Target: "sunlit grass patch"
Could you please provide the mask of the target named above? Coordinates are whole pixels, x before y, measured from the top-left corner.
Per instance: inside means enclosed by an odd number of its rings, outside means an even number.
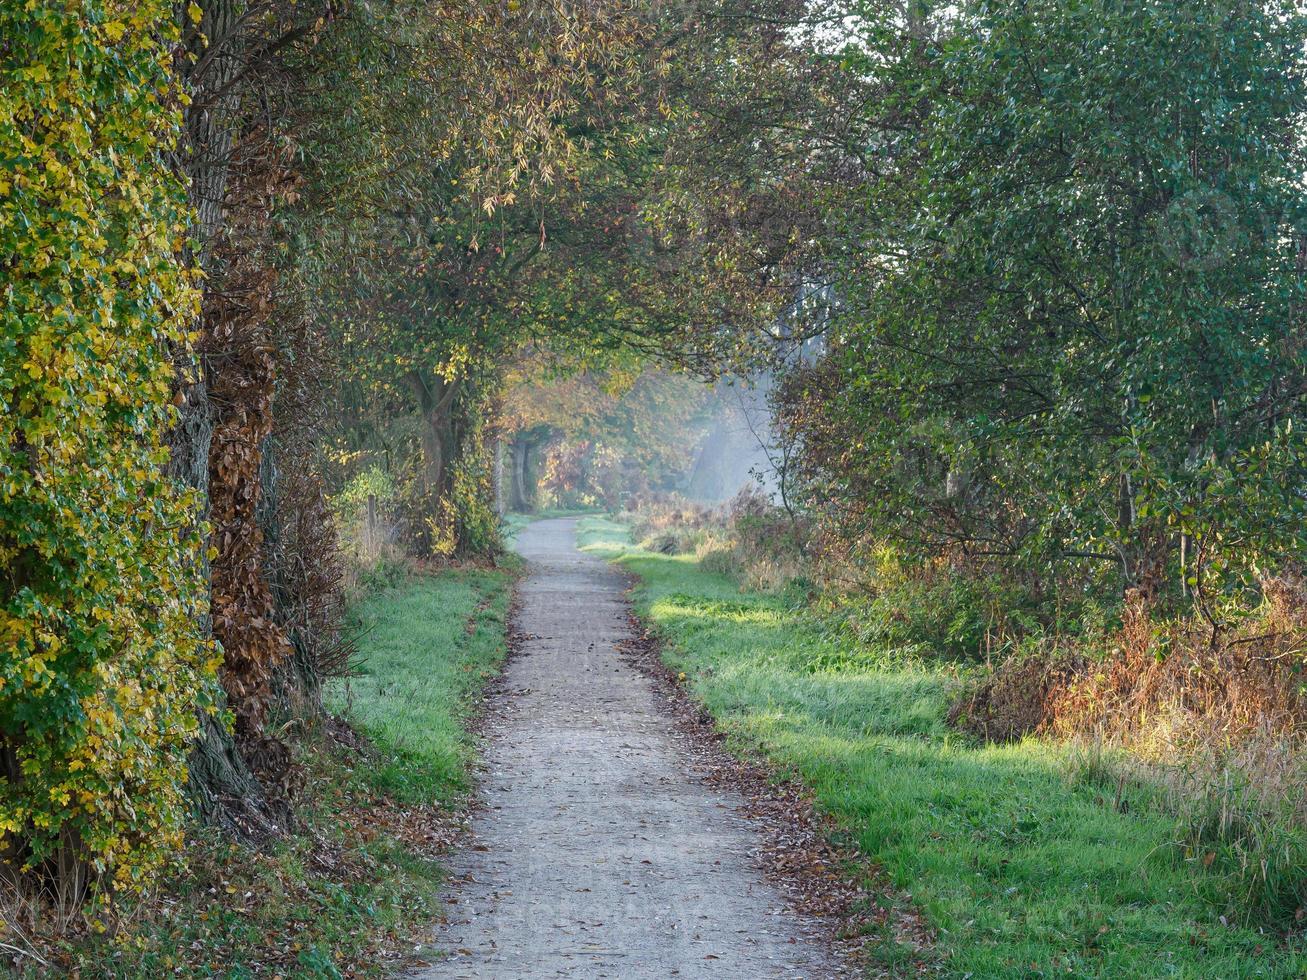
[[[353,610],[363,637],[355,676],[330,684],[326,697],[329,708],[345,715],[372,739],[389,760],[375,778],[397,797],[418,802],[446,800],[468,790],[467,772],[474,748],[465,726],[474,706],[472,698],[497,672],[505,652],[504,638],[509,596],[509,575],[501,570],[447,569],[435,575],[409,576],[358,603]]]
[[[915,656],[911,651],[856,643],[781,595],[742,592],[734,581],[689,562],[633,548],[620,525],[592,518],[582,521],[578,536],[584,547],[618,561],[640,578],[634,596],[637,612],[665,637],[664,657],[673,669],[685,672],[694,691],[741,750],[760,750],[781,769],[798,773],[863,851],[881,864],[893,883],[911,893],[939,934],[932,956],[946,976],[1001,977],[1053,976],[1235,978],[1303,976],[1307,966],[1301,937],[1286,939],[1229,915],[1238,897],[1221,890],[1219,879],[1183,856],[1175,813],[1164,806],[1157,786],[1118,778],[1110,760],[1090,760],[1067,746],[1032,739],[1008,745],[978,745],[946,725],[948,705],[967,679],[967,667]],[[902,950],[885,948],[885,961],[902,961]]]

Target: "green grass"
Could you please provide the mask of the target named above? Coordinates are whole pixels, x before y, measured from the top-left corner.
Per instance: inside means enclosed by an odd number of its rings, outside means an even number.
[[[666,639],[664,657],[673,669],[686,672],[693,690],[740,751],[760,751],[782,770],[798,774],[858,847],[880,864],[894,885],[907,892],[939,934],[930,957],[946,976],[986,978],[1047,976],[1233,978],[1306,976],[1302,938],[1290,942],[1220,918],[1229,909],[1215,879],[1178,855],[1176,821],[1153,805],[1148,787],[1131,787],[1124,814],[1116,807],[1116,782],[1100,769],[1078,765],[1067,748],[1035,740],[1008,746],[978,746],[946,727],[944,712],[961,679],[944,665],[856,645],[783,596],[742,593],[733,580],[701,570],[692,556],[658,556],[631,546],[624,527],[600,518],[586,518],[579,527],[582,547],[619,562],[638,576],[635,609]],[[904,952],[885,945],[878,952],[885,962],[903,961]]]
[[[343,747],[313,724],[291,745],[308,783],[297,805],[297,826],[288,834],[256,850],[195,828],[188,842],[188,866],[164,883],[161,896],[128,897],[121,910],[130,927],[117,937],[95,933],[52,939],[44,945],[55,973],[132,980],[170,976],[232,980],[276,976],[327,979],[388,976],[427,936],[442,907],[438,894],[445,874],[426,837],[439,815],[434,810],[458,805],[468,793],[474,744],[466,729],[481,688],[496,673],[505,651],[505,622],[513,574],[511,570],[449,569],[425,576],[390,567],[371,577],[374,592],[351,610],[363,632],[360,645],[361,676],[329,685],[327,705],[369,736],[375,746],[360,753]],[[24,978],[46,975],[33,968],[17,973]]]
[[[378,745],[387,761],[372,777],[378,787],[405,802],[450,802],[469,790],[468,770],[475,747],[466,727],[475,696],[498,671],[505,652],[504,637],[512,574],[500,569],[446,569],[435,575],[406,577],[357,603],[352,611],[362,633],[356,676],[329,686],[326,696],[328,709],[344,715]]]

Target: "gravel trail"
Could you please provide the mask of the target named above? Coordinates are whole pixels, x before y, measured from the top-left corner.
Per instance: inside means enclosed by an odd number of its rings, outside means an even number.
[[[538,521],[520,532],[518,550],[529,561],[514,624],[522,642],[507,668],[502,698],[488,727],[481,809],[475,817],[471,844],[453,859],[448,921],[435,938],[445,957],[419,975],[430,978],[708,978],[835,977],[849,975],[821,945],[818,928],[791,913],[750,856],[760,845],[756,830],[737,811],[743,800],[697,780],[646,677],[624,661],[616,646],[630,635],[622,576],[604,562],[576,550],[574,519]]]

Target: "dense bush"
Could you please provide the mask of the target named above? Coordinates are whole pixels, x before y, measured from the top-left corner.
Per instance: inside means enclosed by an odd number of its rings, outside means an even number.
[[[201,639],[200,546],[194,502],[164,478],[164,438],[173,421],[171,347],[180,344],[198,309],[191,281],[178,262],[185,234],[184,189],[162,160],[177,138],[179,117],[169,74],[174,5],[156,0],[135,4],[85,0],[73,3],[0,4],[0,248],[5,273],[0,291],[0,851],[10,870],[41,879],[67,904],[78,899],[88,876],[135,888],[178,842],[187,749],[215,669],[213,650]]]

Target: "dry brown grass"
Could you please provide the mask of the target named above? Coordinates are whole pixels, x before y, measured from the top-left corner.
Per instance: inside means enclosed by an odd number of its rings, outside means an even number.
[[[1105,656],[1095,657],[1060,646],[1005,662],[953,710],[952,721],[981,738],[1007,742],[1035,732],[1070,741],[1097,758],[1110,758],[1118,779],[1141,779],[1161,790],[1162,803],[1178,816],[1177,852],[1182,860],[1199,863],[1241,898],[1250,916],[1300,925],[1307,919],[1307,591],[1299,579],[1283,578],[1263,583],[1264,607],[1235,628],[1216,632],[1196,616],[1157,623],[1138,600],[1127,602],[1122,624]]]
[[[1087,664],[1084,658],[1069,653],[1050,650],[1032,654],[1014,655],[1001,663],[991,675],[954,704],[949,714],[950,723],[985,741],[1012,742],[1032,733],[1048,729],[1052,713],[1051,709],[1085,673]]]
[[[1156,625],[1137,601],[1128,603],[1114,649],[1106,659],[1065,691],[1050,705],[1049,727],[1058,734],[1109,732],[1118,738],[1147,743],[1163,728],[1195,749],[1210,744],[1214,735],[1222,742],[1239,742],[1250,738],[1291,737],[1307,730],[1307,700],[1304,696],[1304,651],[1307,647],[1307,598],[1300,583],[1278,580],[1267,583],[1265,610],[1231,633],[1213,635],[1207,625],[1191,617]]]

